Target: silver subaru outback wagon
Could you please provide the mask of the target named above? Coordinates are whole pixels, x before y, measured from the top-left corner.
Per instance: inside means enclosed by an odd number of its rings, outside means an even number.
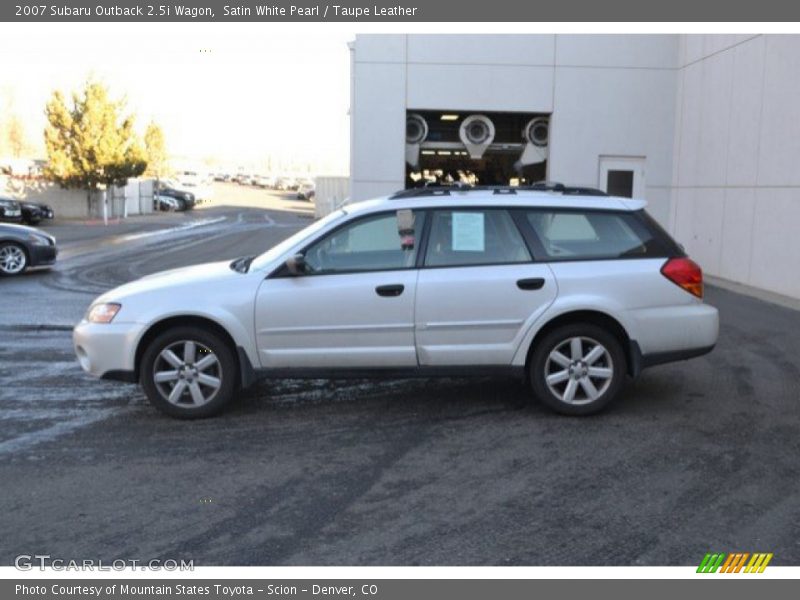
[[[349,205],[314,223],[263,254],[154,274],[112,290],[96,299],[74,331],[74,346],[82,368],[99,377],[140,383],[153,406],[179,419],[215,415],[235,397],[237,390],[263,377],[380,377],[508,374],[529,381],[532,396],[563,415],[587,415],[601,410],[617,396],[626,379],[653,365],[700,356],[714,348],[718,333],[718,311],[703,302],[703,272],[645,211],[645,201],[608,196],[596,190],[557,185],[520,188],[432,188],[406,191],[375,200]]]

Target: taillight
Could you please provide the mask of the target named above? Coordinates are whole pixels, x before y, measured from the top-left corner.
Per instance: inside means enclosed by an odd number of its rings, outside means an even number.
[[[671,258],[661,267],[661,273],[668,279],[688,292],[699,298],[703,298],[703,279],[702,270],[695,262],[688,258],[684,257],[680,258]]]

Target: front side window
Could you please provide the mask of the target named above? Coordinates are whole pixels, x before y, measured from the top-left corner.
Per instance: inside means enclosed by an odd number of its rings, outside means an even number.
[[[634,214],[590,211],[582,211],[555,210],[533,210],[527,214],[527,219],[543,246],[547,258],[570,260],[612,258],[647,257],[663,252],[662,244]]]
[[[462,210],[440,210],[433,214],[429,239],[425,259],[425,266],[455,266],[516,263],[531,261],[531,256],[520,233],[508,211],[501,209],[464,209]]]
[[[424,214],[403,210],[364,218],[343,226],[310,246],[305,253],[306,268],[311,273],[328,273],[362,271],[372,271],[411,268],[415,266],[417,247],[416,237],[421,230]]]

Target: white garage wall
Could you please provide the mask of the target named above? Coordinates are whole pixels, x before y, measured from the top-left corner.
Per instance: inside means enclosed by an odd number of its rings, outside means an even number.
[[[351,198],[355,201],[391,193],[404,187],[405,137],[405,113],[407,40],[405,35],[360,35],[352,45],[351,82]]]
[[[800,94],[800,36],[697,36],[681,36],[673,182],[671,227],[677,238],[710,274],[800,299],[800,278],[798,274],[800,205],[800,104],[797,100]]]
[[[559,70],[556,79],[554,104],[556,108],[552,116],[549,179],[595,187],[599,185],[599,156],[618,156],[645,157],[645,194],[651,213],[663,223],[667,223],[669,212],[669,188],[672,170],[672,139],[675,105],[675,71],[671,69],[595,68],[580,67]]]
[[[670,188],[676,76],[679,46],[677,36],[550,35],[358,35],[354,44],[353,65],[351,176],[354,201],[401,189],[404,185],[404,159],[405,113],[407,109],[438,109],[492,111],[553,112],[549,179],[598,187],[600,155],[646,157],[646,198],[651,202],[653,215],[667,223],[670,213]]]

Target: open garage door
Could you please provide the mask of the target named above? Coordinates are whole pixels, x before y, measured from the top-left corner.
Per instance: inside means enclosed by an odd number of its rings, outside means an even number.
[[[549,115],[542,113],[523,113],[434,110],[408,110],[406,125],[406,187],[410,188],[433,184],[467,183],[473,185],[521,185],[546,180],[549,137]]]

